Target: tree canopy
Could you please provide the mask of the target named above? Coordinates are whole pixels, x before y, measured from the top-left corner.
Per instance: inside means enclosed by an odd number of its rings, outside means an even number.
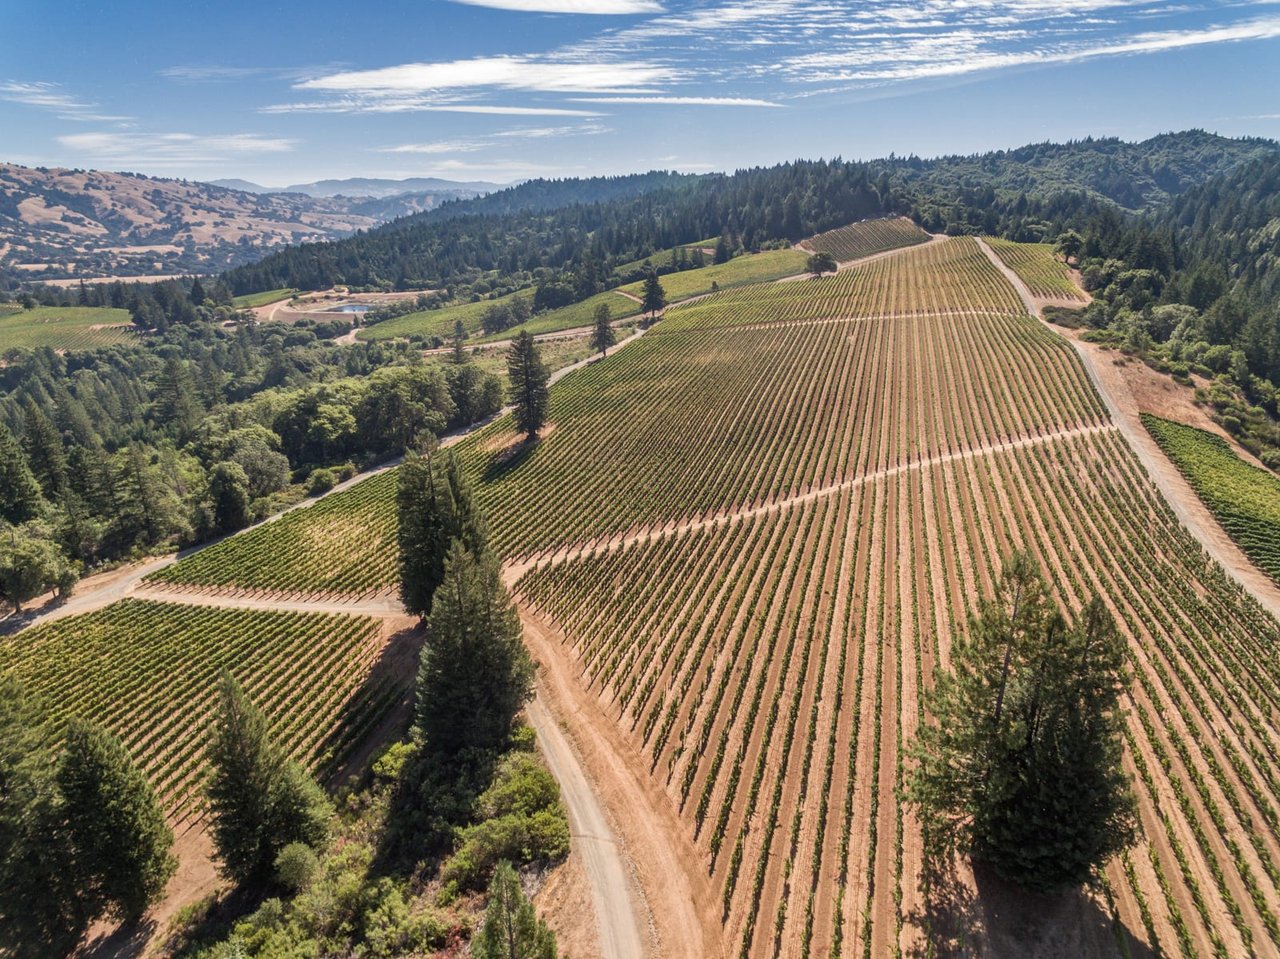
[[[520,333],[512,343],[508,352],[508,374],[516,428],[528,438],[533,440],[545,424],[549,395],[549,376],[532,335],[526,330]]]
[[[1055,609],[1032,557],[1017,552],[1004,564],[995,599],[984,601],[952,648],[952,669],[940,673],[925,707],[933,719],[923,726],[911,753],[918,764],[907,780],[907,798],[920,809],[928,851],[939,859],[957,851],[991,864],[1001,876],[1029,890],[1046,891],[1087,882],[1106,861],[1134,841],[1136,808],[1122,765],[1122,717],[1119,700],[1126,681],[1124,643],[1101,600],[1092,601],[1071,624]]]

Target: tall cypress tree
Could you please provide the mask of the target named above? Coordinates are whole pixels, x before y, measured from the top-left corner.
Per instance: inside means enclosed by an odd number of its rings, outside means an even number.
[[[398,542],[400,562],[402,601],[409,612],[424,616],[431,610],[433,596],[444,575],[445,558],[452,543],[457,539],[474,552],[482,551],[487,537],[487,525],[476,504],[457,457],[447,452],[434,452],[424,455],[410,454],[399,470],[397,481]]]
[[[323,843],[332,809],[320,789],[303,770],[287,760],[269,740],[264,717],[225,671],[220,681],[220,706],[208,752],[211,775],[206,789],[214,841],[226,876],[238,882],[262,881],[269,875],[279,851],[294,841],[313,846]]]
[[[174,839],[151,787],[142,773],[136,768],[121,742],[102,728],[83,722],[73,722],[68,730],[65,749],[56,776],[64,800],[67,825],[77,861],[77,871],[82,893],[90,898],[97,912],[106,909],[124,920],[137,920],[163,893],[167,882],[178,865],[170,850]]]
[[[39,515],[42,505],[41,488],[25,459],[21,448],[7,427],[0,421],[0,518],[11,524],[20,524]]]
[[[532,695],[533,665],[522,640],[522,626],[502,579],[499,561],[487,550],[478,556],[457,540],[449,551],[443,578],[433,601],[426,644],[422,652],[416,690],[415,726],[424,743],[427,755],[445,762],[468,753],[496,755],[508,742],[515,716]]]
[[[525,329],[512,343],[508,355],[508,371],[516,428],[530,440],[534,438],[545,423],[547,406],[549,401],[549,375],[542,361],[533,336]]]
[[[607,355],[607,349],[616,343],[616,335],[611,323],[611,314],[608,304],[602,303],[595,310],[593,321],[592,347],[600,352],[602,356]]]
[[[648,315],[651,319],[667,305],[665,292],[656,272],[651,270],[645,280],[643,289],[642,312]]]
[[[50,500],[61,501],[67,492],[68,486],[67,462],[62,438],[53,424],[29,397],[24,408],[24,447],[31,471]]]

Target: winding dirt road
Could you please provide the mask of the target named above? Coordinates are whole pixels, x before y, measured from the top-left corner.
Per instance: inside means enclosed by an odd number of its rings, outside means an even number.
[[[1013,285],[1028,312],[1069,342],[1079,355],[1090,380],[1102,399],[1114,422],[1182,524],[1201,544],[1211,557],[1265,609],[1280,620],[1280,588],[1254,565],[1226,533],[1182,475],[1160,449],[1141,422],[1139,408],[1123,379],[1114,369],[1107,369],[1097,351],[1044,320],[1041,301],[1034,297],[1026,285],[982,239],[978,243],[990,260]]]

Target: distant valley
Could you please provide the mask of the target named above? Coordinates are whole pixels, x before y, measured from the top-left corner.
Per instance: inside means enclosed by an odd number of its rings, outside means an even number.
[[[267,249],[297,243],[336,239],[402,216],[429,210],[446,201],[474,197],[493,188],[491,183],[458,183],[436,179],[323,181],[278,192],[244,183],[258,192],[221,185],[129,174],[0,164],[0,274],[23,280],[147,276],[213,272],[256,260]]]

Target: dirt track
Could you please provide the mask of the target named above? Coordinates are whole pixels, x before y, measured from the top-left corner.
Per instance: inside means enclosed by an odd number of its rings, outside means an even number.
[[[1140,420],[1139,409],[1123,377],[1098,349],[1076,339],[1062,329],[1046,323],[1048,327],[1066,338],[1078,353],[1091,381],[1107,408],[1114,422],[1181,522],[1213,558],[1265,608],[1275,617],[1280,618],[1280,588],[1254,565],[1230,538],[1177,469],[1161,451]],[[1042,303],[1033,297],[1026,285],[983,241],[979,240],[981,248],[1015,288],[1030,314],[1043,322]]]

